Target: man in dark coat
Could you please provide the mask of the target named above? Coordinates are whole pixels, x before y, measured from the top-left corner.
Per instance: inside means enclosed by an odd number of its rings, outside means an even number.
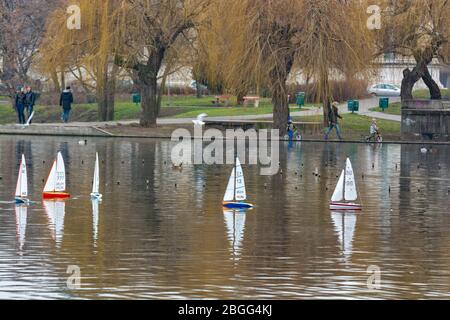
[[[71,106],[74,101],[72,92],[70,87],[68,87],[61,93],[60,100],[60,106],[63,108],[62,117],[63,122],[67,123],[69,121],[69,117],[71,109]]]
[[[28,112],[28,118],[27,118],[28,120],[33,112],[33,111],[36,100],[36,96],[31,87],[27,86],[26,88],[25,95],[25,108]],[[30,123],[31,125],[31,120]]]
[[[19,88],[19,89],[16,94],[15,99],[15,107],[18,114],[19,124],[25,124],[26,122],[24,113],[25,107],[25,93],[23,88]]]

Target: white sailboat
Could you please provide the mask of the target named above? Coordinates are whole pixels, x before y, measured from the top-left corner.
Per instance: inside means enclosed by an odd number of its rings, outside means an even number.
[[[246,213],[238,210],[224,210],[224,217],[228,235],[228,238],[232,247],[233,256],[239,256],[244,236],[245,223],[246,221]]]
[[[15,202],[18,204],[28,204],[29,200],[27,199],[28,195],[28,190],[27,173],[25,157],[22,153],[21,165],[20,163],[20,165],[17,182],[15,194]]]
[[[98,153],[96,153],[96,157],[94,173],[92,190],[91,197],[92,199],[101,200],[102,198],[102,194],[99,193],[99,162]]]
[[[362,204],[354,203],[358,198],[355,180],[354,174],[351,162],[348,157],[346,163],[346,168],[342,172],[339,179],[331,200],[330,207],[331,210],[362,210]]]
[[[57,158],[54,162],[43,191],[43,199],[58,199],[69,198],[70,194],[66,192],[66,177],[64,161],[62,155],[58,151]]]
[[[224,197],[223,202],[223,206],[227,208],[234,209],[242,209],[251,208],[254,206],[251,204],[243,202],[247,199],[247,197],[244,176],[241,164],[238,158],[236,156],[235,166],[231,174],[226,191]]]

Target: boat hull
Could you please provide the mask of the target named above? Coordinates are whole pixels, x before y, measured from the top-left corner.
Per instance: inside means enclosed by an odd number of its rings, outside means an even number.
[[[15,199],[15,203],[18,204],[28,204],[29,202],[29,200],[25,198],[16,197]]]
[[[362,205],[360,204],[351,203],[347,203],[331,202],[330,205],[330,209],[333,210],[362,210]]]
[[[91,199],[94,200],[102,200],[102,194],[98,193],[91,193]]]
[[[70,198],[70,194],[65,192],[44,192],[43,194],[43,198],[46,199],[65,199]]]
[[[240,209],[251,208],[255,207],[252,204],[240,202],[224,202],[223,205],[223,207],[231,209]]]

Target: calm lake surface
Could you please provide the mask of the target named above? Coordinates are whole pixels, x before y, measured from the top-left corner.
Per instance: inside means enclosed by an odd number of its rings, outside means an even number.
[[[172,169],[170,158],[173,142],[162,140],[89,139],[88,145],[78,145],[78,139],[64,138],[1,136],[0,144],[0,299],[32,298],[118,299],[141,298],[148,299],[187,298],[257,299],[348,298],[450,298],[450,153],[450,146],[435,146],[425,154],[420,152],[421,145],[386,145],[299,143],[292,146],[282,145],[280,151],[282,174],[269,177],[259,175],[259,166],[243,165],[249,199],[257,207],[244,214],[223,211],[221,204],[232,165],[188,165],[181,172]],[[329,211],[328,203],[347,156],[352,160],[364,209],[361,213],[343,214]],[[63,203],[42,203],[41,192],[55,155],[60,149],[66,162],[67,186],[73,198]],[[21,153],[27,157],[31,205],[26,209],[16,208],[12,202]],[[101,191],[105,199],[97,207],[89,198],[96,150],[100,158]],[[79,266],[81,273],[81,288],[72,290],[67,287],[68,266]],[[367,268],[374,265],[381,269],[381,289],[369,290]],[[317,167],[320,177],[312,175]]]

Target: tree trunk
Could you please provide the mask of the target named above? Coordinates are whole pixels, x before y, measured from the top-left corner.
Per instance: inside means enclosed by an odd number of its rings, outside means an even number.
[[[116,78],[118,70],[118,69],[117,65],[113,64],[112,66],[112,70],[107,83],[107,94],[106,92],[107,101],[106,120],[108,121],[112,121],[114,120],[115,112],[115,104],[116,82]]]
[[[57,72],[56,70],[55,70],[51,72],[51,77],[54,87],[54,89],[56,93],[60,93],[62,90],[62,89],[59,82]]]
[[[157,85],[157,78],[153,76],[148,83],[140,83],[140,88],[142,100],[142,108],[141,112],[140,125],[143,127],[156,127],[157,121],[157,112],[158,108],[157,101],[158,92]]]
[[[331,98],[329,82],[328,76],[328,72],[324,71],[322,76],[320,90],[320,96],[323,106],[323,115],[324,125],[326,128],[329,124],[329,116],[331,109]]]
[[[285,81],[276,85],[272,92],[273,114],[273,121],[275,129],[279,129],[279,133],[282,138],[287,132],[287,125],[289,114],[289,108],[287,94],[286,83]]]
[[[437,84],[433,79],[429,71],[428,67],[425,67],[422,78],[424,82],[428,88],[430,92],[430,98],[433,100],[441,100],[442,98],[441,91],[438,85]]]
[[[98,119],[101,121],[106,121],[107,117],[107,106],[108,102],[107,95],[107,74],[105,73],[100,73],[99,71],[97,78],[97,91],[96,93],[98,109]]]
[[[196,96],[198,99],[202,98],[202,95],[201,88],[200,84],[198,80],[196,80]]]
[[[413,98],[413,93],[412,95],[413,88],[415,84],[420,78],[421,77],[418,72],[417,69],[417,65],[412,71],[408,68],[403,71],[403,78],[401,86],[401,101],[405,101],[412,100]]]
[[[165,47],[158,47],[160,48],[152,53],[146,64],[138,64],[136,67],[137,70],[138,84],[141,94],[141,110],[140,125],[143,127],[156,127],[157,123],[157,118],[159,114],[161,101],[158,97],[159,93],[157,79],[165,53]]]
[[[403,77],[401,88],[401,100],[404,101],[413,99],[413,95],[412,93],[414,86],[421,78],[425,76],[430,84],[429,79],[431,79],[431,76],[428,71],[428,64],[432,62],[433,56],[433,52],[432,48],[426,48],[420,53],[415,54],[416,65],[411,71],[407,67],[403,72],[404,79]]]
[[[284,52],[283,63],[277,63],[273,68],[270,73],[270,79],[272,84],[271,91],[272,95],[273,113],[273,119],[274,129],[278,129],[280,136],[284,136],[287,131],[287,126],[289,114],[289,110],[288,93],[286,82],[293,65],[294,53],[292,52]]]
[[[244,97],[246,96],[246,92],[243,90],[238,90],[237,95],[237,103],[240,107],[241,106],[244,104]]]

